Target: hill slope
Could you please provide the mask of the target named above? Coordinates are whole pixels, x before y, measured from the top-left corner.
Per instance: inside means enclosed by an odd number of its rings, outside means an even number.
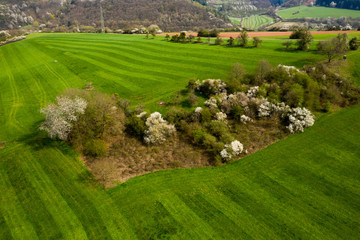
[[[280,10],[277,12],[279,16],[283,18],[284,19],[305,18],[326,18],[330,17],[333,18],[348,17],[359,18],[360,16],[360,11],[343,9],[334,8],[322,7],[315,7],[299,6],[297,7],[289,8]]]
[[[146,40],[141,36],[66,34],[31,35],[28,40],[0,47],[0,56],[0,142],[7,141],[5,147],[0,149],[0,239],[142,239],[171,237],[185,239],[250,239],[310,239],[356,239],[360,230],[357,220],[360,216],[359,162],[360,154],[360,105],[319,119],[314,126],[302,134],[294,135],[236,163],[218,168],[212,168],[164,171],[135,178],[107,192],[96,183],[71,148],[57,141],[51,141],[36,130],[41,117],[38,109],[54,99],[57,94],[67,87],[81,87],[91,80],[96,88],[108,92],[119,92],[123,97],[142,96],[147,103],[156,102],[159,95],[164,96],[185,86],[187,79],[197,73],[199,78],[224,76],[233,62],[241,61],[249,71],[253,70],[256,61],[265,57],[275,64],[281,62],[298,66],[317,59],[310,53],[288,53],[276,50],[281,41],[265,40],[262,49],[235,49],[212,46],[174,44],[157,40]],[[353,52],[348,59],[358,58],[358,52]]]
[[[187,0],[172,0],[170,1],[156,0],[149,1],[145,0],[127,1],[129,0],[104,0],[102,3],[105,22],[105,26],[109,27],[112,29],[138,27],[141,25],[147,27],[152,24],[157,24],[164,30],[169,31],[190,30],[196,27],[215,28],[232,26],[229,20],[219,15],[215,16],[216,12],[208,12],[206,8],[200,5]],[[12,28],[21,25],[26,25],[33,22],[26,19],[30,16],[40,23],[50,23],[50,25],[69,26],[87,25],[88,26],[100,27],[100,1],[66,1],[62,5],[60,0],[47,1],[35,0],[26,3],[16,4],[12,1],[7,0],[2,2],[7,4],[0,8],[0,13],[4,13],[0,17],[0,27]]]

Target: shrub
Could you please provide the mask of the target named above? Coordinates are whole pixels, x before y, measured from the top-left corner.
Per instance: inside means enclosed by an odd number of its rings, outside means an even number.
[[[291,132],[289,133],[303,132],[305,128],[309,127],[313,125],[315,121],[313,116],[310,111],[305,108],[294,108],[293,110],[292,108],[288,114],[289,125],[286,128]]]
[[[176,131],[174,125],[170,125],[167,121],[163,119],[160,113],[156,112],[151,114],[149,118],[147,118],[146,123],[145,123],[148,129],[145,131],[144,142],[148,144],[160,144],[164,143],[167,139],[169,137],[173,135]]]
[[[258,47],[261,45],[262,41],[259,37],[254,37],[253,40],[253,46],[257,48]]]
[[[188,102],[190,106],[193,106],[197,104],[198,102],[198,98],[194,93],[190,93],[187,99],[187,103]]]
[[[201,112],[201,122],[203,123],[210,122],[212,117],[212,115],[209,109],[210,108],[203,108]]]
[[[352,50],[357,50],[359,48],[359,44],[356,37],[352,38],[349,42],[349,49]]]
[[[179,108],[173,107],[166,113],[166,118],[169,122],[169,123],[173,124],[178,127],[179,125],[182,120],[187,120],[189,116],[189,113],[184,110],[183,108]]]
[[[100,139],[105,140],[111,136],[122,133],[125,121],[125,115],[122,109],[117,106],[117,100],[109,95],[96,91],[75,90],[73,89],[66,92],[67,96],[79,95],[85,99],[88,103],[88,105],[85,112],[74,125],[73,129],[70,135],[70,143],[78,149],[82,149],[85,143],[91,139]]]
[[[290,47],[293,43],[292,41],[284,41],[286,42],[282,42],[282,45],[286,47],[286,49],[289,49]]]
[[[228,40],[228,44],[229,46],[233,46],[234,44],[234,38],[230,36],[230,38]]]
[[[215,45],[222,45],[223,41],[223,39],[221,37],[217,36],[215,40]]]
[[[227,88],[230,92],[234,92],[239,91],[240,87],[241,89],[241,84],[245,83],[245,84],[249,83],[248,79],[246,79],[246,71],[243,65],[239,63],[235,63],[230,69],[228,76]]]
[[[247,33],[244,29],[238,37],[238,44],[243,47],[247,47],[249,39],[248,33]]]
[[[258,85],[258,86],[262,84],[265,80],[266,76],[271,72],[273,68],[271,64],[266,60],[260,60],[257,65],[256,70],[256,71],[253,83],[254,85]]]
[[[303,102],[304,96],[304,90],[301,85],[297,84],[293,84],[287,92],[284,98],[285,102],[292,107],[296,107],[300,106]]]
[[[220,121],[212,120],[214,121],[210,121],[207,125],[206,123],[206,128],[209,132],[210,133],[215,136],[219,138],[223,135],[229,132],[229,129],[225,122]]]
[[[126,125],[125,123],[126,129],[126,131],[130,134],[139,138],[140,139],[142,139],[147,128],[145,124],[145,122],[146,116],[140,116],[142,115],[135,116],[137,115],[132,115],[126,119]]]
[[[106,156],[107,146],[106,142],[100,139],[91,139],[85,143],[84,149],[84,153],[87,155],[95,157]]]
[[[242,144],[238,141],[236,140],[230,143],[231,144],[226,144],[224,148],[220,153],[220,155],[226,162],[234,157],[238,156],[242,153],[243,149],[243,144]]]

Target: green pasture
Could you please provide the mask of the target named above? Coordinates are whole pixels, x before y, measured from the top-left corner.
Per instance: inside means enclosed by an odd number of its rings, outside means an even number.
[[[262,26],[267,25],[273,22],[274,20],[274,19],[268,16],[264,15],[252,15],[249,17],[247,17],[242,20],[242,27],[249,29],[257,29]]]
[[[39,112],[40,108],[53,101],[56,96],[67,88],[84,86],[90,82],[99,90],[109,93],[117,93],[135,103],[144,102],[149,109],[164,111],[156,103],[160,100],[166,100],[176,92],[184,88],[189,78],[225,78],[231,65],[236,62],[241,62],[249,72],[253,72],[258,61],[265,58],[275,65],[280,63],[299,67],[325,58],[313,52],[284,51],[280,40],[266,39],[261,48],[236,48],[195,44],[182,44],[163,41],[162,37],[147,40],[142,36],[88,34],[38,34],[29,36],[27,40],[0,47],[0,142],[7,142],[0,150],[0,239],[239,239],[358,239],[360,230],[360,163],[360,105],[321,117],[313,127],[300,134],[293,135],[257,153],[232,164],[217,168],[183,169],[161,171],[134,178],[112,189],[106,190],[96,182],[71,147],[59,141],[53,141],[37,130],[43,118]],[[349,59],[354,62],[360,57],[359,51],[349,54]],[[359,69],[357,61],[354,65],[354,77]]]
[[[360,11],[358,10],[352,10],[336,8],[322,7],[321,7],[296,6],[298,7],[295,7],[284,9],[277,11],[278,15],[284,19],[305,18],[329,18],[327,17],[335,18],[346,17],[359,18],[360,16]],[[299,13],[295,13],[298,12],[299,10]]]

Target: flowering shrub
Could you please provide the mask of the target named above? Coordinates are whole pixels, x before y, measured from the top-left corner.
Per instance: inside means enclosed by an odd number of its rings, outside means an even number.
[[[229,144],[226,144],[224,148],[220,153],[220,156],[225,160],[229,160],[232,158],[237,156],[241,154],[243,150],[243,144],[242,144],[237,140],[234,141]]]
[[[231,106],[239,106],[243,107],[247,106],[248,102],[249,102],[249,98],[245,93],[241,92],[236,92],[234,93],[229,95],[228,97],[228,101],[229,101]]]
[[[289,133],[303,132],[305,128],[312,126],[315,122],[314,117],[308,109],[304,108],[292,108],[288,114],[289,121],[290,123],[287,127],[287,129],[291,132]]]
[[[144,111],[144,112],[139,113],[141,114],[135,115],[139,118],[141,118],[147,115],[147,112]]]
[[[259,86],[253,86],[255,87],[251,87],[247,92],[247,94],[246,92],[247,97],[252,98],[256,98],[259,91]]]
[[[71,131],[73,122],[78,120],[79,115],[83,115],[87,106],[87,102],[83,99],[78,97],[71,99],[68,97],[62,96],[58,96],[55,104],[51,104],[41,110],[40,112],[45,115],[45,121],[41,124],[40,130],[44,130],[48,132],[50,138],[58,138],[62,140],[67,140],[68,136]]]
[[[201,107],[197,107],[194,112],[197,113],[201,113],[202,109]]]
[[[293,75],[294,72],[299,72],[299,70],[294,66],[288,66],[280,64],[279,64],[277,68],[285,70],[288,74],[289,76]]]
[[[172,135],[176,132],[174,125],[170,125],[167,121],[163,119],[160,113],[156,112],[151,114],[149,118],[147,118],[145,125],[149,128],[145,131],[144,142],[148,144],[161,144],[165,142],[167,138],[168,137]]]
[[[212,97],[210,98],[203,103],[210,108],[216,108],[218,107],[216,98],[214,97]]]
[[[198,80],[195,84],[196,86],[196,90],[208,96],[213,95],[214,95],[226,92],[226,85],[222,80],[218,79],[206,79],[208,80],[203,80],[201,84],[200,83]]]
[[[264,99],[262,103],[260,105],[258,109],[258,116],[261,117],[266,117],[270,116],[272,109],[272,104],[268,101],[266,100],[268,99]]]
[[[248,122],[252,122],[253,120],[249,117],[245,115],[241,115],[240,120],[243,124],[246,124]]]
[[[225,113],[220,112],[216,113],[216,116],[215,116],[218,121],[221,121],[226,122],[227,116]]]

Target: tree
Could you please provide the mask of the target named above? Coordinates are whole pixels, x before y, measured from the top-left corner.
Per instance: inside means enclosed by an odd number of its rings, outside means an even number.
[[[241,84],[245,82],[246,78],[246,71],[243,65],[239,63],[235,63],[231,68],[228,74],[228,78],[227,87],[230,92],[235,92],[240,90],[241,88]]]
[[[336,56],[346,53],[348,49],[348,35],[346,34],[339,34],[337,37],[330,40],[322,41],[318,43],[318,49],[319,53],[326,55],[327,55],[329,64]]]
[[[350,50],[357,50],[359,46],[359,44],[356,37],[352,38],[349,42],[349,46]]]
[[[84,114],[88,103],[82,98],[77,97],[73,98],[70,98],[66,96],[58,96],[55,104],[51,104],[41,110],[40,112],[45,115],[45,120],[39,129],[47,131],[50,138],[58,138],[62,140],[68,140],[68,137],[73,127],[73,123],[77,121],[80,115]]]
[[[308,49],[310,45],[313,40],[313,36],[312,35],[308,29],[307,27],[303,27],[301,28],[300,29],[300,35],[299,33],[300,38],[298,39],[296,43],[298,47],[299,50],[306,50]]]
[[[186,38],[186,33],[185,32],[181,32],[180,35],[179,39],[181,42],[185,42]]]
[[[290,49],[288,48],[294,43],[291,41],[285,41],[287,42],[282,42],[282,45],[286,47],[286,49]]]
[[[255,47],[259,47],[262,42],[262,40],[258,37],[254,37],[253,40],[253,46]]]
[[[230,38],[228,40],[228,44],[229,46],[233,46],[234,44],[234,38],[230,36]]]
[[[145,123],[148,129],[145,131],[144,142],[148,144],[161,144],[165,142],[167,138],[175,134],[176,130],[174,126],[175,125],[170,125],[167,121],[163,119],[160,113],[156,112],[152,113]]]
[[[195,36],[190,34],[188,37],[190,44],[192,41],[195,37]]]
[[[221,37],[217,36],[215,40],[215,45],[221,45],[223,43],[223,39]]]
[[[265,80],[266,75],[270,72],[271,72],[273,68],[271,64],[266,60],[262,59],[264,60],[260,60],[257,66],[256,71],[256,72],[254,80],[254,85],[256,85],[260,86]]]
[[[248,45],[248,32],[247,34],[246,30],[243,30],[239,36],[238,37],[238,42],[240,46],[245,47]]]
[[[170,38],[170,37],[169,33],[168,35],[167,33],[165,37],[168,42]]]

